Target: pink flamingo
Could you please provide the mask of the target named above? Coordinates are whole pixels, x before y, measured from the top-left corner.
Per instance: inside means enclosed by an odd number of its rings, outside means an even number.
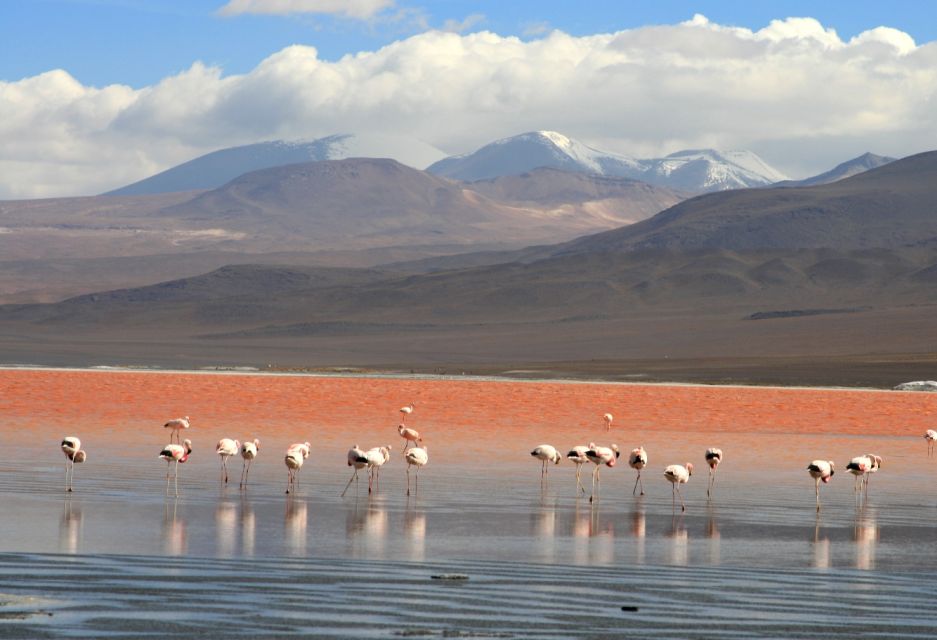
[[[61,443],[61,447],[66,458],[65,475],[65,487],[67,492],[73,492],[74,464],[79,463],[83,463],[86,459],[86,452],[81,449],[81,443],[78,437],[69,436],[64,438]]]
[[[347,465],[354,468],[353,474],[339,497],[344,497],[353,480],[357,482],[359,470],[368,467],[368,460],[366,456],[366,452],[359,448],[357,443],[347,453]],[[356,494],[357,492],[357,483],[356,485]]]
[[[405,423],[405,420],[407,416],[411,415],[414,410],[415,404],[411,403],[406,406],[402,407],[399,409],[401,416],[401,423]]]
[[[398,434],[405,439],[404,453],[411,445],[415,446],[422,443],[422,439],[418,431],[406,427],[402,424],[398,425]]]
[[[375,447],[367,451],[365,454],[367,461],[369,476],[369,495],[373,490],[379,489],[379,476],[381,467],[390,460],[390,452],[392,448],[391,444],[385,446]]]
[[[173,476],[175,481],[175,496],[178,497],[178,465],[186,462],[192,451],[192,445],[191,440],[185,439],[181,445],[171,443],[165,446],[159,455],[160,458],[167,461],[167,473],[166,478],[167,482],[166,489],[166,493],[169,494],[169,482],[170,478],[169,469],[170,464],[175,463],[174,472]]]
[[[815,479],[816,489],[816,508],[819,513],[821,507],[820,504],[819,490],[820,482],[829,483],[835,472],[835,466],[833,461],[814,460],[808,465],[807,470],[811,477]]]
[[[723,457],[723,453],[721,449],[715,448],[708,448],[705,453],[705,459],[709,467],[709,481],[707,489],[707,497],[710,497],[714,487],[716,469],[721,462]]]
[[[547,444],[542,444],[530,452],[530,455],[542,461],[541,478],[544,478],[548,471],[548,462],[552,462],[555,464],[559,464],[561,457],[555,447]]]
[[[606,431],[610,431],[610,429],[613,419],[613,415],[610,413],[605,413],[603,416],[604,421],[606,426]]]
[[[246,487],[249,471],[253,461],[256,457],[259,451],[260,444],[260,440],[255,438],[253,441],[244,442],[241,446],[240,452],[242,459],[242,473],[240,483],[241,488]]]
[[[240,441],[227,438],[223,438],[218,443],[216,447],[216,453],[221,457],[222,467],[222,481],[225,485],[228,481],[227,462],[230,457],[238,454],[240,450]]]
[[[675,510],[675,496],[680,495],[681,499],[682,511],[685,511],[685,503],[683,499],[682,494],[679,489],[679,484],[686,484],[693,472],[693,465],[688,462],[685,466],[677,465],[671,465],[667,467],[664,472],[665,478],[672,483],[672,503]]]
[[[581,481],[581,473],[583,464],[590,461],[586,454],[589,450],[589,446],[583,445],[576,445],[566,455],[567,458],[576,465],[576,475],[577,487],[582,494],[585,494],[585,489]],[[577,498],[580,494],[577,491]]]
[[[628,459],[629,466],[637,471],[637,476],[633,491],[633,497],[640,482],[642,497],[645,493],[641,476],[641,470],[646,467],[648,460],[647,453],[643,447],[639,447],[632,450]]]
[[[416,466],[415,479],[415,492],[418,492],[418,478],[419,470],[428,463],[428,447],[413,447],[405,453],[407,464],[407,495],[410,496],[410,466]]]
[[[298,472],[303,466],[306,456],[304,456],[301,449],[289,449],[286,454],[285,461],[288,471],[288,483],[286,491],[287,494],[296,491],[296,476]]]
[[[926,440],[928,451],[928,456],[933,456],[935,441],[937,441],[937,430],[927,429],[924,435],[924,439]]]
[[[173,443],[173,435],[175,437],[176,442],[179,442],[180,435],[180,431],[184,429],[189,429],[190,427],[189,416],[177,418],[168,421],[164,424],[164,428],[169,428],[171,431],[170,443]]]
[[[608,447],[597,446],[595,443],[590,443],[589,449],[586,453],[587,458],[596,466],[593,472],[593,479],[592,494],[589,501],[592,502],[598,497],[597,486],[600,480],[599,473],[602,466],[614,467],[620,454],[617,444],[613,444]]]

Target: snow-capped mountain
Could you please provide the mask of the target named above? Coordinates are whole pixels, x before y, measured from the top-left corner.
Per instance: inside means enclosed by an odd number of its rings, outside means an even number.
[[[496,141],[468,154],[446,158],[428,167],[428,172],[466,182],[524,173],[539,167],[550,167],[559,169],[635,179],[680,190],[701,192],[760,186],[777,182],[787,178],[753,153],[745,151],[689,150],[676,152],[664,158],[639,159],[596,149],[556,132],[540,131],[526,133]]]
[[[109,192],[103,195],[138,195],[217,188],[247,172],[295,163],[323,160],[334,160],[355,157],[390,158],[412,167],[422,169],[445,156],[443,152],[421,141],[404,136],[377,134],[358,135],[348,134],[338,134],[310,141],[271,141],[223,149],[201,156],[140,181]]]

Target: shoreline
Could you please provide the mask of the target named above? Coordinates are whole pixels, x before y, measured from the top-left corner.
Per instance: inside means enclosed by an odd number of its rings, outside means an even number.
[[[513,377],[502,375],[407,373],[396,371],[353,371],[350,366],[348,371],[284,370],[267,370],[251,367],[228,367],[189,369],[169,369],[139,366],[111,366],[69,367],[28,364],[0,364],[0,371],[74,372],[79,373],[131,373],[154,374],[285,377],[410,380],[426,381],[503,382],[537,384],[547,383],[577,385],[631,386],[664,387],[771,389],[809,391],[838,391],[922,394],[922,391],[905,391],[887,388],[859,386],[811,385],[790,385],[743,383],[715,383],[668,381],[626,381],[597,378],[593,379],[554,377]]]

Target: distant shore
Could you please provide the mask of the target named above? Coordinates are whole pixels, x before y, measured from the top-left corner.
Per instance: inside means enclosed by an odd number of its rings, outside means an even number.
[[[682,380],[644,379],[623,380],[584,376],[563,377],[560,371],[541,371],[529,369],[518,369],[506,370],[500,374],[486,373],[444,373],[420,371],[382,370],[378,369],[347,367],[323,368],[287,368],[281,369],[244,366],[231,366],[201,367],[196,369],[103,365],[85,367],[49,366],[30,364],[0,364],[0,371],[47,371],[105,373],[137,373],[186,375],[265,376],[302,377],[394,379],[456,381],[576,384],[694,387],[754,387],[788,389],[848,391],[893,391],[891,387],[794,384],[774,384],[735,382],[691,382]],[[539,373],[547,373],[552,375],[536,375]]]

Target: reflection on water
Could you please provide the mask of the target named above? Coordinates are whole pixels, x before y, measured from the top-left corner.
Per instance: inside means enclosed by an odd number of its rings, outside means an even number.
[[[645,562],[646,515],[643,501],[636,504],[631,514],[631,531],[632,535],[635,539],[635,562],[641,564]]]
[[[611,518],[603,517],[598,503],[581,503],[577,501],[573,515],[573,525],[571,529],[573,537],[573,550],[572,554],[574,562],[578,564],[613,564],[615,556],[614,524]]]
[[[82,512],[79,504],[73,504],[70,496],[64,500],[63,510],[59,526],[59,550],[61,553],[74,554],[78,552],[80,547],[82,523]]]
[[[824,569],[829,568],[831,564],[830,541],[827,535],[821,531],[821,517],[819,511],[816,517],[813,541],[813,567]]]
[[[879,538],[879,530],[875,509],[867,506],[857,510],[853,537],[855,544],[855,568],[866,570],[875,569],[875,560],[876,548]]]
[[[233,557],[236,552],[237,507],[233,501],[226,500],[216,504],[215,515],[216,541],[216,554],[221,557]]]
[[[178,499],[172,498],[165,501],[164,514],[161,532],[161,537],[164,555],[181,556],[187,554],[187,538],[185,518],[182,516]]]
[[[717,524],[715,507],[710,503],[707,509],[707,515],[706,536],[709,541],[709,562],[713,565],[719,565],[721,558],[720,552],[721,550],[721,536]]]
[[[388,531],[388,515],[383,500],[372,499],[365,497],[361,499],[356,499],[350,506],[346,506],[345,517],[346,536],[349,542],[354,557],[383,557],[386,547]]]
[[[530,534],[534,541],[540,560],[552,562],[556,560],[556,546],[557,510],[555,502],[551,505],[545,496],[541,496],[540,506],[537,510],[530,513]]]
[[[247,557],[253,557],[255,553],[255,537],[256,521],[254,512],[249,500],[248,501],[243,494],[241,497],[240,510],[241,548],[242,554]]]
[[[292,556],[299,556],[304,557],[306,553],[306,539],[308,515],[307,504],[304,500],[290,496],[286,500],[286,508],[284,530],[284,539],[287,553]]]
[[[426,527],[426,515],[425,511],[417,511],[408,507],[404,515],[404,534],[407,541],[410,561],[421,561],[425,559]]]
[[[682,513],[681,515],[672,517],[671,531],[666,536],[671,540],[670,551],[670,564],[680,566],[687,566],[688,562],[688,534]]]

